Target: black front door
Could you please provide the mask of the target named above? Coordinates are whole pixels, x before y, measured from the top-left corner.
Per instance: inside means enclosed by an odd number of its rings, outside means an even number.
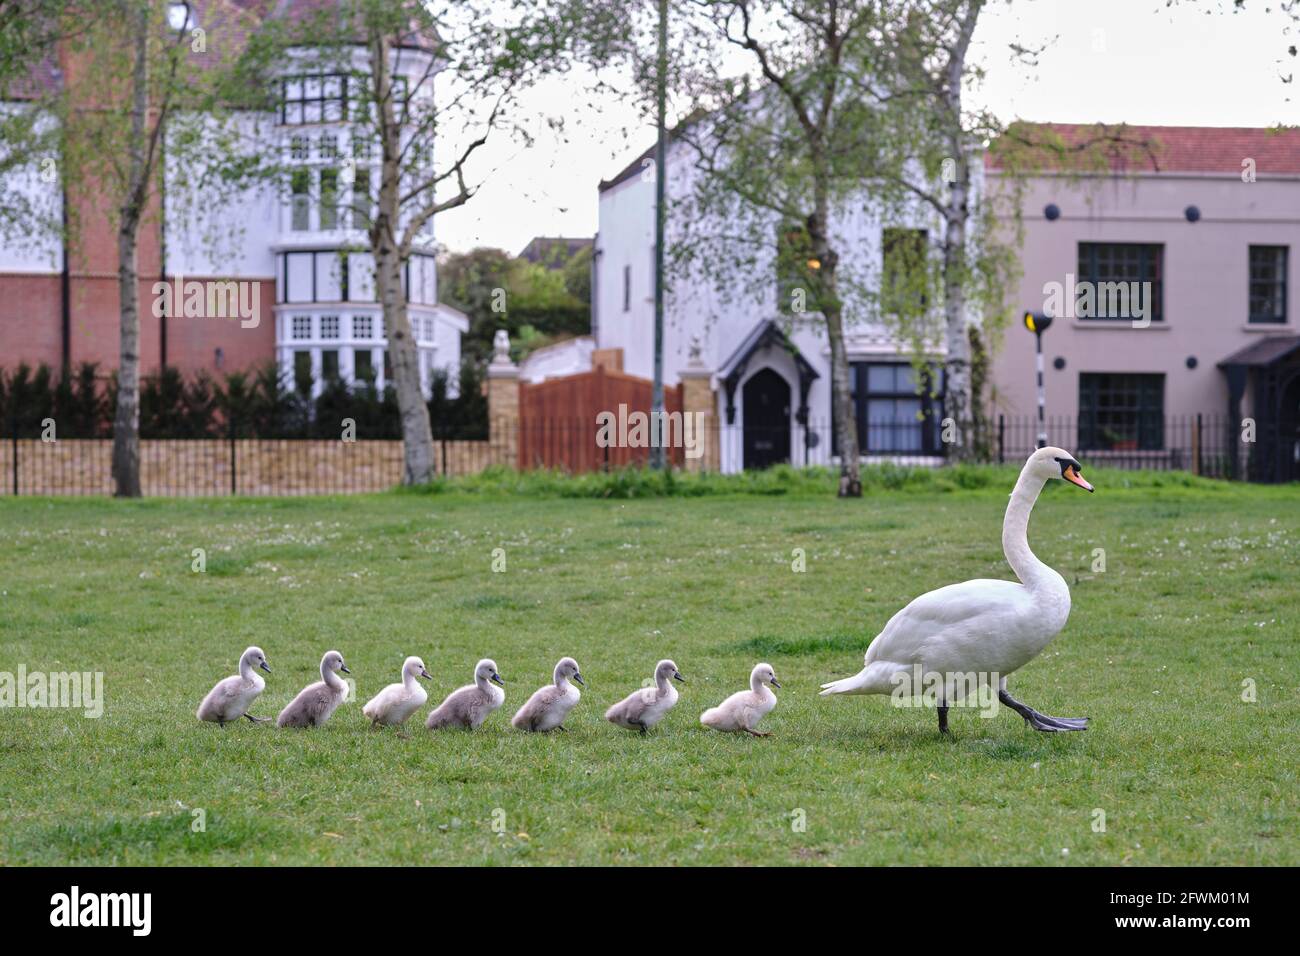
[[[791,432],[790,419],[791,389],[785,380],[771,368],[764,368],[754,375],[743,385],[743,465],[745,469],[761,469],[790,461]]]

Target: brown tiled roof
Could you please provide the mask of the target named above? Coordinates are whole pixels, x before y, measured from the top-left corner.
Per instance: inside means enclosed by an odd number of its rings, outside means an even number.
[[[1241,175],[1244,159],[1254,159],[1256,176],[1300,174],[1300,128],[1144,126],[1087,124],[1023,124],[1012,126],[1007,141],[1025,148],[1025,141],[1055,146],[1028,147],[1030,156],[1039,155],[1045,167],[1080,169],[1081,151],[1070,152],[1091,142],[1089,163],[1103,163],[1113,172],[1135,173],[1150,172],[1182,172]],[[996,171],[1004,166],[997,142],[984,158],[986,167]]]

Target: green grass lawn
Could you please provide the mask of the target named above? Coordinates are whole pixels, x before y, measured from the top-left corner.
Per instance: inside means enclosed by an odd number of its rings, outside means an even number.
[[[1014,694],[1046,713],[1093,717],[1088,733],[1039,735],[1006,709],[992,719],[954,709],[952,739],[940,739],[933,710],[895,708],[886,697],[819,699],[818,683],[858,671],[866,647],[891,614],[923,590],[973,577],[1010,577],[998,544],[1009,480],[980,490],[875,492],[857,503],[804,494],[612,501],[449,494],[231,501],[0,500],[0,671],[103,670],[106,704],[100,720],[65,710],[0,709],[0,864],[575,863],[718,864],[1299,864],[1300,489],[1201,484],[1123,489],[1116,473],[1092,473],[1096,496],[1054,483],[1036,508],[1030,542],[1071,584],[1075,609],[1063,634],[1010,682]],[[432,699],[466,682],[478,657],[494,656],[508,682],[506,705],[477,733],[424,731],[422,711],[402,735],[369,730],[356,702],[345,703],[324,730],[301,732],[244,722],[222,729],[195,720],[197,702],[251,642],[265,648],[274,671],[255,711],[272,717],[314,675],[325,649],[343,651],[364,700],[396,678],[404,655],[421,654],[433,674]],[[716,734],[698,726],[699,712],[742,687],[757,660],[770,661],[784,685],[765,740]],[[528,736],[509,727],[509,717],[565,653],[577,657],[589,685],[564,734]],[[673,656],[687,679],[678,708],[646,739],[604,723],[604,707],[638,687],[662,656]],[[191,572],[192,548],[207,549],[207,573]],[[806,550],[807,573],[792,572],[792,549]],[[494,548],[505,548],[506,572],[491,572]],[[205,811],[206,831],[192,831],[193,809]],[[1105,549],[1106,571],[1093,572],[1095,548]],[[1241,699],[1249,677],[1258,701]]]

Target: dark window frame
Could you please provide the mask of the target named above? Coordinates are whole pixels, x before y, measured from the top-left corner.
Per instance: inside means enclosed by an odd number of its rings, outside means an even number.
[[[1104,242],[1080,241],[1077,245],[1077,286],[1081,287],[1085,283],[1092,283],[1094,294],[1094,306],[1100,305],[1096,287],[1103,283],[1142,281],[1151,281],[1152,288],[1151,322],[1164,322],[1163,295],[1164,244],[1141,242]],[[1138,277],[1129,276],[1099,275],[1101,253],[1108,252],[1113,256],[1121,252],[1136,252]],[[1110,316],[1077,316],[1079,321],[1120,322],[1139,321],[1129,310],[1130,315]],[[1148,266],[1151,266],[1151,277],[1147,278]]]
[[[916,371],[911,362],[894,360],[853,361],[850,365],[850,387],[854,409],[860,454],[925,456],[929,457],[943,455],[942,422],[946,414],[943,397],[943,366],[939,363],[932,363],[923,371],[917,388],[912,390],[887,390],[871,391],[868,385],[871,367],[907,368]],[[888,447],[874,447],[870,441],[869,404],[870,400],[919,401],[923,417],[915,422],[920,438],[919,448],[901,448],[896,438],[887,443]],[[838,435],[834,425],[834,407],[832,403],[832,451],[839,455]],[[890,425],[889,434],[898,436],[898,428]]]
[[[293,352],[293,380],[295,390],[301,394],[305,395],[310,393],[313,381],[311,354],[310,349],[298,349]]]
[[[1079,372],[1078,451],[1164,451],[1164,402],[1166,373],[1122,372]]]
[[[351,349],[353,353],[353,386],[377,381],[376,371],[373,361],[373,354],[371,348],[355,346]],[[360,372],[357,367],[358,358],[364,355],[367,368],[364,373]]]
[[[290,126],[323,125],[341,122],[347,117],[349,74],[331,72],[288,75],[281,79],[281,125]],[[326,79],[338,79],[340,86],[339,96],[325,96]],[[304,119],[308,102],[318,104],[320,108],[320,118],[313,120]],[[306,82],[309,78],[318,82],[318,96],[307,97],[305,90]],[[326,118],[326,103],[338,102],[340,111],[337,117],[330,119]],[[289,95],[289,82],[298,82],[301,95],[292,99]],[[289,121],[290,107],[297,107],[299,118],[295,121]]]
[[[1271,325],[1285,325],[1289,320],[1287,275],[1289,267],[1289,245],[1250,244],[1248,250],[1248,324]],[[1272,264],[1276,273],[1271,279],[1260,279],[1256,277],[1255,254],[1265,252],[1276,254],[1280,253],[1280,261]],[[1280,302],[1281,314],[1256,312],[1256,286],[1266,284],[1271,288],[1270,294],[1259,298]]]
[[[920,254],[920,262],[924,264],[929,254],[929,234],[927,229],[904,227],[884,227],[881,236],[881,273],[880,294],[882,310],[889,315],[901,314],[897,308],[901,294],[897,288],[900,272],[898,260],[900,253],[914,251]],[[920,300],[915,306],[913,314],[923,314],[929,303],[923,281],[920,291]],[[912,244],[913,250],[907,250],[907,244]]]
[[[283,278],[282,288],[277,289],[277,302],[284,304],[311,304],[321,302],[357,302],[365,305],[378,300],[353,300],[350,296],[348,251],[336,249],[292,249],[277,253],[281,263],[279,271]],[[323,300],[319,299],[316,280],[318,265],[317,257],[325,256],[334,258],[340,271],[339,278],[340,299]],[[290,272],[288,264],[290,256],[311,256],[310,274],[312,287],[310,298],[291,298],[292,291],[289,286],[289,278]]]
[[[810,263],[814,262],[811,240],[806,227],[802,224],[787,222],[777,228],[775,261],[776,303],[779,312],[783,315],[802,314],[793,308],[792,293],[798,289],[804,292],[804,313],[817,311],[813,302],[816,279],[816,270]]]

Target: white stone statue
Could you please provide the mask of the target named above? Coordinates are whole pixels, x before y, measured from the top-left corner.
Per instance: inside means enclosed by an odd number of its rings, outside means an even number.
[[[510,343],[507,331],[503,329],[500,329],[495,332],[493,341],[494,351],[491,364],[496,365],[509,365],[513,364],[510,359],[509,350]]]

